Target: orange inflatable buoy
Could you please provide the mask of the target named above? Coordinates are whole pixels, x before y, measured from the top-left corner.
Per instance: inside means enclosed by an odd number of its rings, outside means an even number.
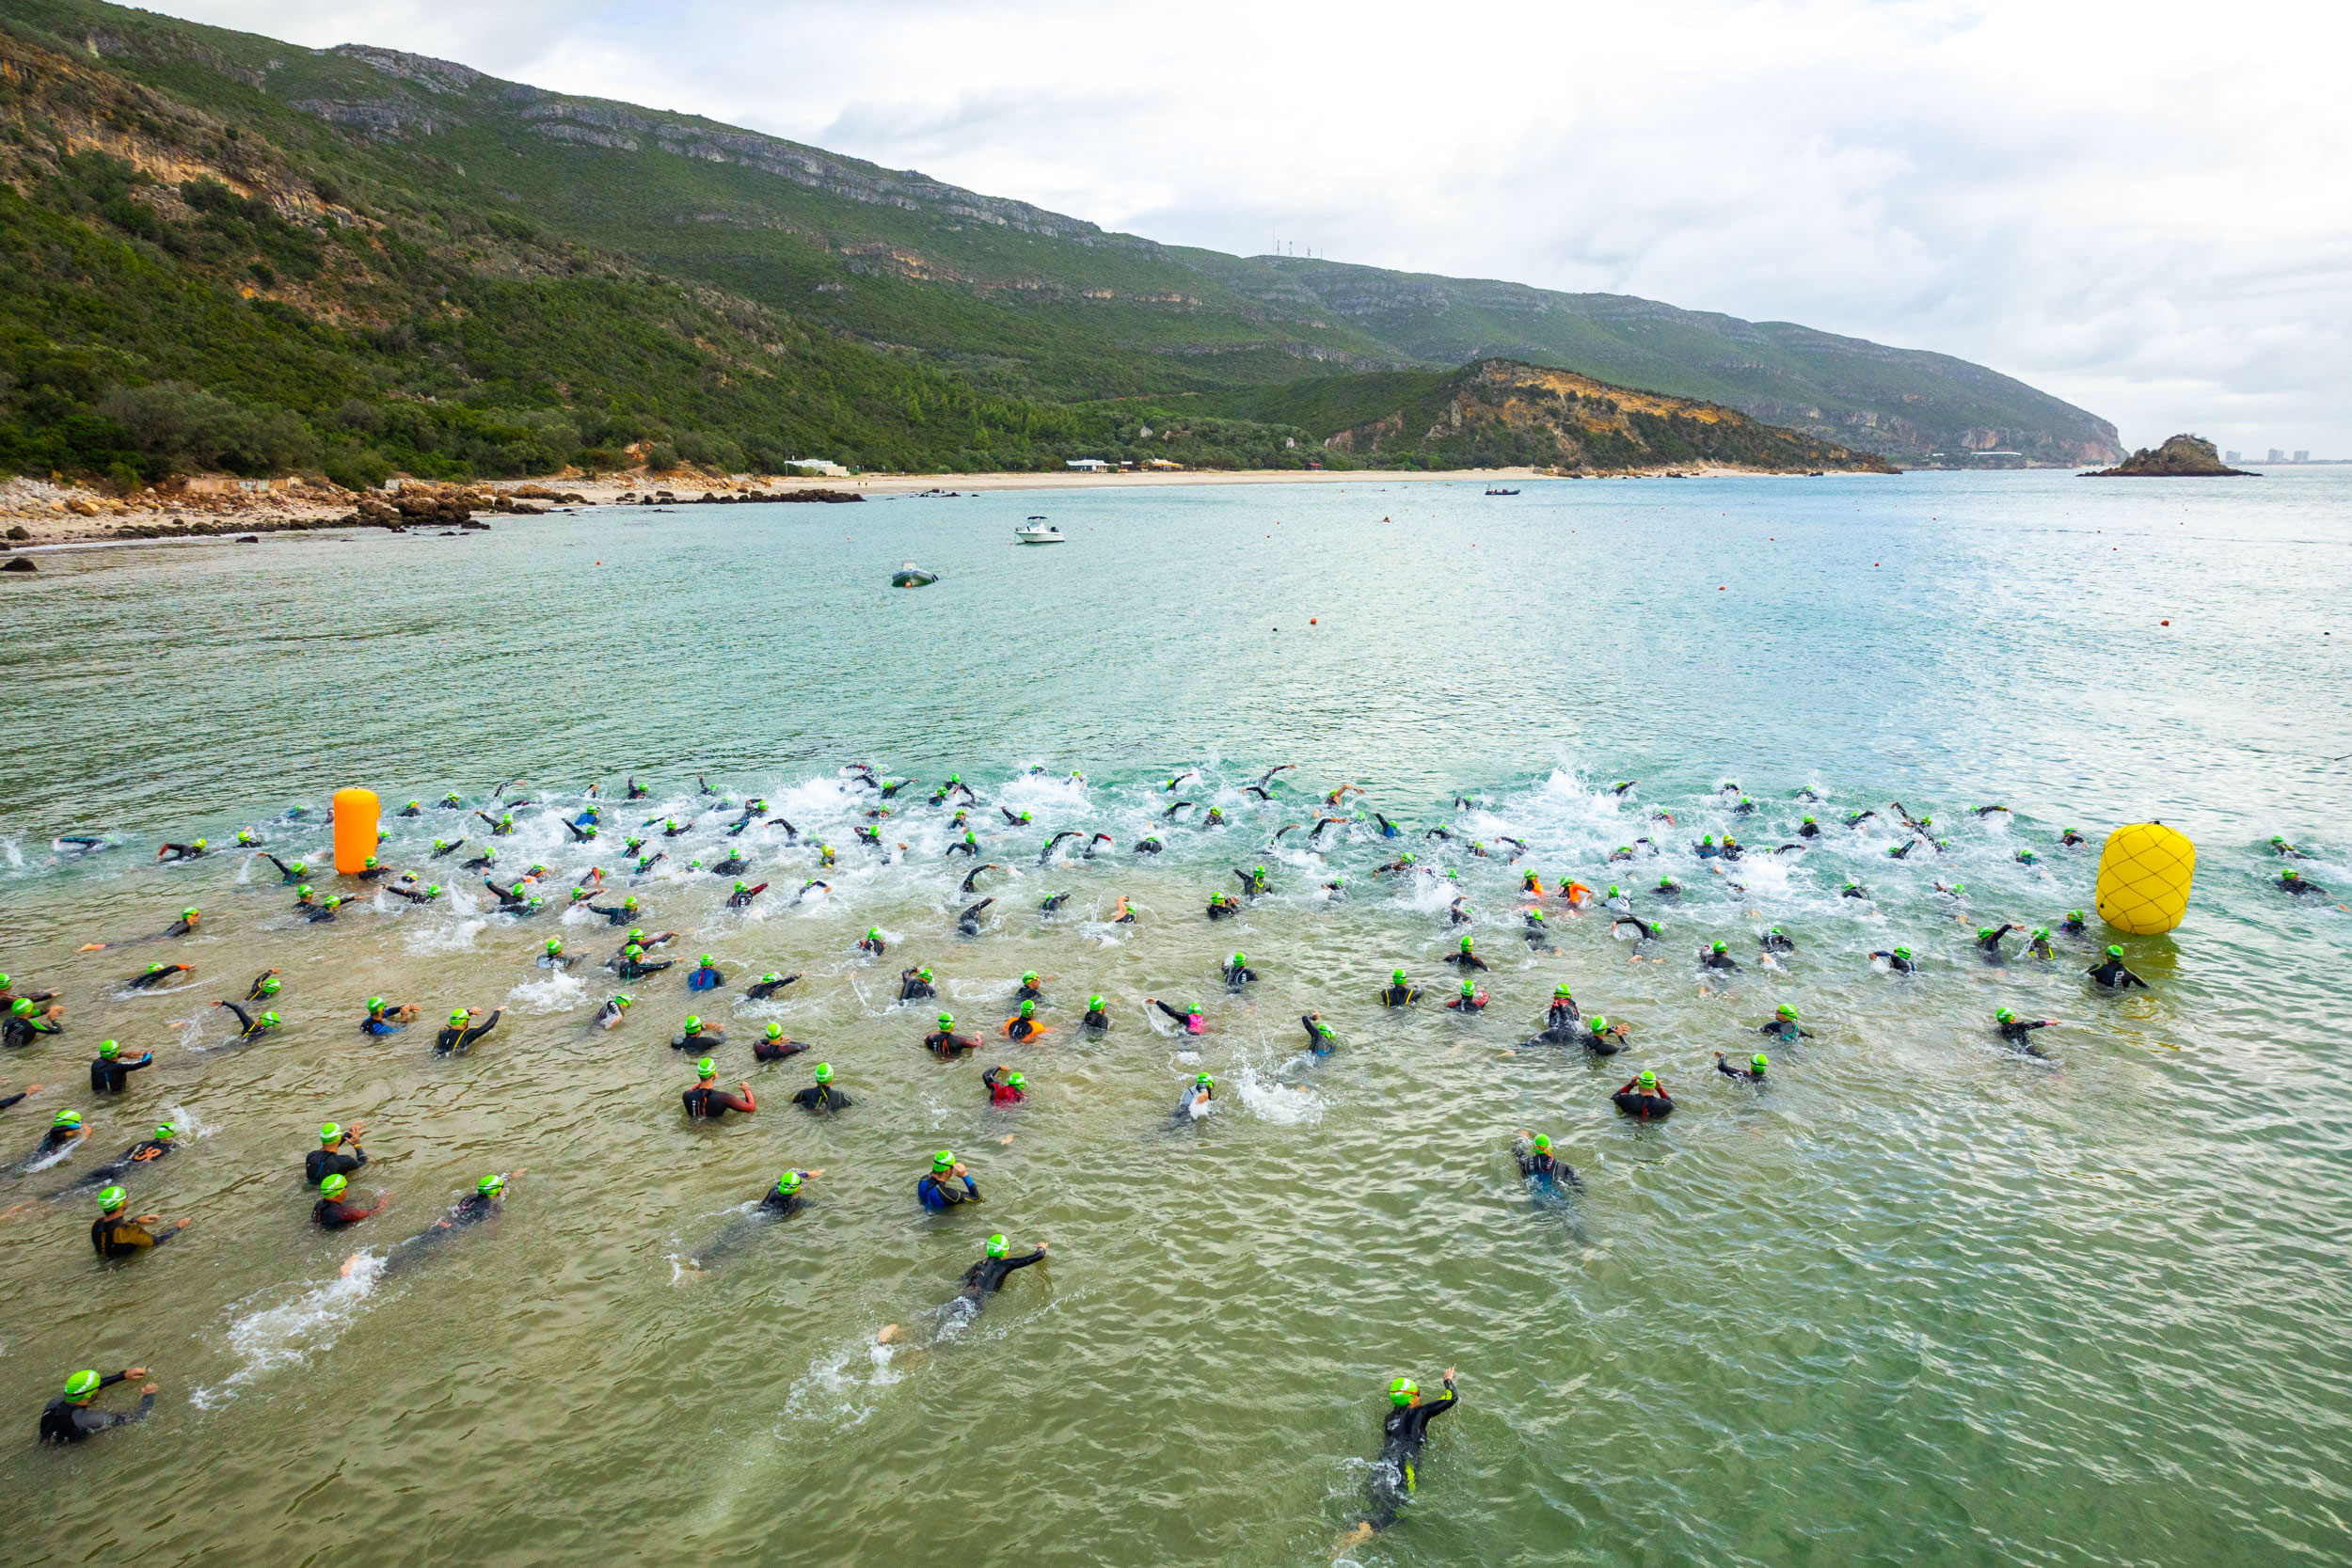
[[[355,787],[337,791],[332,800],[333,853],[336,871],[342,874],[355,874],[366,868],[366,861],[375,853],[379,840],[380,802],[372,790]]]

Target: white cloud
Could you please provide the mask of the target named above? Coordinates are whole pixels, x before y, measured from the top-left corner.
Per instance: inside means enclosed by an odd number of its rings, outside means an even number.
[[[2136,445],[2192,427],[2232,446],[2352,451],[2352,111],[2338,73],[2352,30],[2341,9],[2258,3],[2221,15],[2187,5],[1696,0],[1673,8],[1507,3],[1454,10],[1398,5],[1083,5],[614,4],[166,0],[175,13],[318,45],[361,40],[437,55],[542,86],[704,114],[1170,241],[1254,253],[1278,235],[1345,261],[1649,296],[1758,319],[1781,319],[1983,361],[2113,418]]]

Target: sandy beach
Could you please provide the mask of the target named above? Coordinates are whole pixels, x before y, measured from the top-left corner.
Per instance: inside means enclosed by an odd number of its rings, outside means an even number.
[[[1074,492],[1108,488],[1253,484],[1348,484],[1375,486],[1441,483],[1513,484],[1548,476],[1536,468],[1462,470],[1200,470],[1084,473],[865,474],[813,479],[676,473],[653,478],[641,472],[605,478],[556,477],[443,484],[411,480],[394,481],[401,491],[469,499],[485,513],[501,503],[544,509],[620,504],[664,493],[677,504],[690,504],[707,495],[827,490],[877,498],[996,491]],[[69,484],[20,478],[0,483],[0,553],[152,543],[228,543],[246,535],[312,531],[341,523],[368,499],[384,500],[390,492],[357,493],[316,481],[285,489],[193,495],[169,486],[125,498]],[[1708,477],[1749,471],[1704,466],[1597,477],[1617,478]]]

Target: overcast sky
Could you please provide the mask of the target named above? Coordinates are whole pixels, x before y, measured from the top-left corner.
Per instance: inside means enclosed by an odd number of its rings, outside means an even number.
[[[709,116],[1170,242],[1256,254],[1280,237],[1338,260],[1648,297],[1949,353],[1994,366],[2113,420],[2134,446],[2191,429],[2256,455],[2271,445],[2352,458],[2352,27],[2340,6],[2234,5],[1685,0],[1667,8],[1559,0],[1458,7],[1418,5],[907,3],[712,0],[673,5],[526,0],[165,0],[167,12],[318,46],[359,40],[453,58],[512,80]]]

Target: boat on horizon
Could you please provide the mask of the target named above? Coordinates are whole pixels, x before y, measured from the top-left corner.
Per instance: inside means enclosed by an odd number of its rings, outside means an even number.
[[[1505,497],[1518,495],[1521,492],[1516,488],[1507,488],[1497,486],[1490,486],[1483,493],[1489,497]]]
[[[1013,531],[1017,542],[1024,545],[1043,545],[1066,542],[1065,537],[1056,527],[1045,522],[1042,517],[1032,517]]]

